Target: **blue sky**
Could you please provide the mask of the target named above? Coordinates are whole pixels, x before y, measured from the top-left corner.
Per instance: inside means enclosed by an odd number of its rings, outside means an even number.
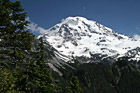
[[[31,21],[35,23],[39,26],[45,29],[47,29],[55,25],[56,24],[61,22],[61,19],[71,16],[81,16],[91,20],[97,21],[99,23],[111,28],[117,32],[123,34],[129,35],[132,36],[135,34],[136,34],[140,35],[140,0],[19,0],[22,1],[22,4],[28,14],[29,17]]]

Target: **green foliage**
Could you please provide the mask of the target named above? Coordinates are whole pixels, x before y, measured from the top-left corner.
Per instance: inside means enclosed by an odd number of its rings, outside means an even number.
[[[26,19],[26,13],[22,7],[20,1],[11,2],[10,0],[0,0],[0,70],[1,68],[0,77],[1,80],[0,85],[2,86],[0,91],[8,93],[16,93],[20,92],[33,93],[52,93],[55,91],[56,87],[50,70],[47,64],[47,60],[45,58],[46,55],[44,51],[44,47],[42,38],[39,39],[36,48],[34,42],[35,38],[33,34],[29,32],[26,28],[29,22]],[[6,68],[8,69],[3,69]]]
[[[73,75],[70,79],[70,86],[68,88],[68,93],[82,93],[82,89],[80,85],[80,83],[78,79],[78,77],[74,76]]]
[[[1,11],[0,16],[0,21],[1,19],[0,24],[1,28],[1,32],[4,36],[5,32],[7,34],[13,34],[15,32],[20,31],[24,31],[25,27],[26,25],[27,27],[28,21],[25,21],[26,15],[26,13],[22,11],[24,11],[24,10],[21,5],[20,1],[11,2],[10,0],[1,0],[0,3],[0,13]]]
[[[103,93],[115,93],[115,90],[111,84],[111,83],[113,80],[112,81],[112,76],[110,70],[110,66],[107,66],[103,64],[96,64],[90,63],[88,64],[84,64],[79,66],[77,71],[76,74],[79,78],[80,82],[82,81],[83,86],[85,86],[85,91],[90,93],[94,92],[92,93],[99,93],[103,91],[105,92]]]
[[[15,83],[17,79],[18,78],[14,77],[14,73],[11,71],[5,68],[1,68],[0,71],[0,92],[3,93],[15,93],[19,92],[17,88],[16,90],[16,84]]]
[[[27,54],[27,52],[31,51],[31,47],[32,49],[34,35],[30,33],[30,32],[26,30],[26,26],[27,26],[29,22],[27,21],[26,20],[26,13],[22,7],[20,3],[20,1],[11,2],[10,0],[1,0],[0,3],[0,58],[2,58],[2,61],[9,60],[10,60],[11,64],[17,64],[17,60],[19,63]]]
[[[109,65],[98,63],[98,64],[93,63],[77,64],[78,63],[72,64],[68,64],[77,68],[74,69],[70,68],[66,66],[65,65],[66,70],[59,70],[64,74],[61,80],[62,86],[63,84],[65,85],[61,87],[69,86],[68,89],[70,93],[75,93],[71,90],[76,88],[73,87],[73,88],[70,86],[77,86],[73,84],[77,84],[78,83],[69,82],[69,78],[72,76],[74,76],[78,77],[79,82],[82,87],[84,93],[139,93],[140,91],[139,86],[140,88],[140,73],[139,68],[138,68],[131,62],[124,60],[120,60],[110,65]],[[64,92],[65,92],[64,90],[59,93]],[[78,64],[77,65],[77,66],[74,65]]]
[[[30,54],[29,58],[27,59],[25,63],[23,61],[22,64],[22,70],[21,68],[17,68],[19,69],[18,71],[20,72],[16,73],[16,77],[18,77],[18,79],[16,83],[19,88],[20,91],[24,91],[28,93],[30,92],[33,93],[52,93],[56,90],[56,86],[54,82],[54,80],[51,74],[51,72],[48,66],[44,56],[45,54],[44,49],[43,51],[43,47],[42,49],[40,48],[44,46],[41,43],[43,42],[40,40],[38,45],[39,45],[37,49],[35,50],[37,51],[32,51]]]

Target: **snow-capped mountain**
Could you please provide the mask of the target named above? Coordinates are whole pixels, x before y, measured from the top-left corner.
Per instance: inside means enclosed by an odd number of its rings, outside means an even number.
[[[51,45],[58,51],[62,54],[67,56],[70,57],[75,57],[79,58],[83,57],[86,59],[91,59],[89,60],[84,60],[87,62],[96,62],[101,60],[116,59],[120,57],[128,55],[128,54],[131,55],[131,50],[136,48],[139,47],[140,47],[140,40],[137,40],[132,38],[125,35],[119,34],[114,31],[111,29],[103,25],[98,23],[95,21],[87,20],[86,18],[80,17],[69,17],[65,19],[61,22],[62,23],[57,24],[51,28],[47,30],[45,34],[39,36],[39,37],[43,37],[44,41],[49,43]],[[140,56],[134,56],[136,57],[140,57]],[[136,58],[131,58],[134,59]]]
[[[124,55],[130,59],[128,60],[134,60],[139,61],[140,59],[140,47],[137,47],[137,48],[130,50]]]

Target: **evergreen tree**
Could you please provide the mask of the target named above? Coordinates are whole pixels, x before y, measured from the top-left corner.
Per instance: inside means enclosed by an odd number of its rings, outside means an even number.
[[[44,46],[43,43],[44,45],[42,38],[39,39],[39,44],[36,52],[35,55],[33,55],[34,60],[32,61],[36,63],[33,68],[34,70],[34,74],[32,78],[33,81],[34,79],[36,86],[36,90],[35,90],[36,92],[47,93],[53,93],[56,89],[56,85],[55,87],[54,81],[52,77],[51,72],[47,64],[46,57],[45,59],[46,55],[46,54],[44,50]]]
[[[33,93],[53,93],[56,89],[56,87],[53,79],[52,76],[51,72],[47,64],[47,60],[45,59],[45,55],[46,55],[44,51],[44,48],[43,41],[40,37],[38,45],[36,49],[35,47],[35,50],[31,52],[31,56],[29,57],[27,62],[23,64],[24,68],[25,69],[18,69],[22,71],[18,71],[21,73],[17,73],[18,80],[17,85],[18,86],[20,86],[20,91],[24,91],[28,93],[30,92]]]
[[[50,71],[46,62],[44,48],[42,39],[40,39],[39,43],[38,48],[34,48],[34,35],[29,32],[26,28],[29,22],[26,19],[26,13],[22,7],[20,3],[20,1],[11,2],[10,0],[0,0],[0,68],[9,68],[4,72],[0,72],[0,80],[1,78],[0,84],[2,91],[7,92],[13,93],[18,91],[17,90],[21,92],[22,91],[29,93],[37,93],[35,92],[42,93],[53,93],[55,90],[55,86],[54,81],[51,75],[51,71]],[[5,82],[7,83],[2,83]]]
[[[4,60],[10,60],[11,64],[17,64],[17,61],[23,60],[23,58],[25,58],[27,51],[30,51],[32,47],[32,43],[34,36],[35,35],[31,34],[27,29],[26,31],[26,26],[27,26],[29,22],[27,21],[26,20],[26,13],[22,7],[20,3],[20,1],[11,2],[10,0],[0,0],[0,58],[5,62]]]

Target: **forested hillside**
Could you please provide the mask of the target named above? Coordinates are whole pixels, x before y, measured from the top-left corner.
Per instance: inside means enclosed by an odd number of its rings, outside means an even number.
[[[71,68],[67,67],[66,66],[67,70],[62,70],[62,71],[64,75],[61,78],[60,76],[61,83],[62,83],[66,84],[64,83],[68,82],[67,84],[69,85],[69,80],[71,76],[75,76],[78,77],[79,81],[84,93],[139,93],[140,91],[139,86],[140,88],[140,75],[139,68],[138,68],[131,62],[126,61],[124,60],[120,60],[111,65],[108,65],[100,63],[95,64],[95,63],[76,64],[70,64],[76,68],[77,69],[69,69]],[[64,88],[63,91],[65,88],[64,86]]]

